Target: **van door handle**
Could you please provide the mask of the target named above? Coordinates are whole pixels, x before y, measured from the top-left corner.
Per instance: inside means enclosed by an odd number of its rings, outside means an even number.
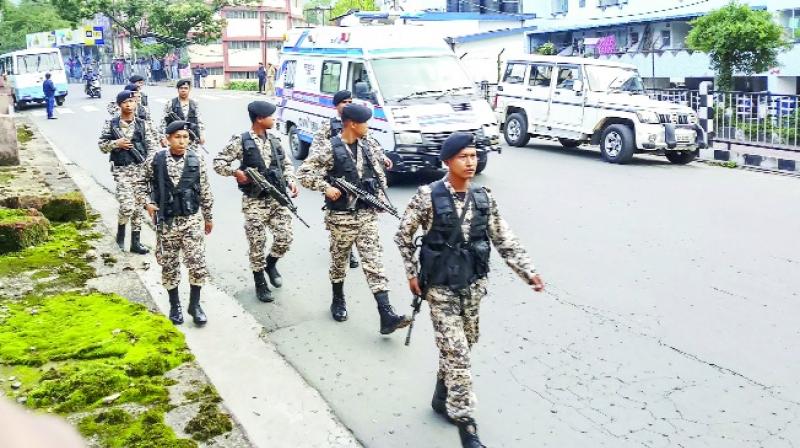
[[[557,95],[561,95],[561,92],[558,90],[557,90],[553,92],[555,93],[553,94]]]

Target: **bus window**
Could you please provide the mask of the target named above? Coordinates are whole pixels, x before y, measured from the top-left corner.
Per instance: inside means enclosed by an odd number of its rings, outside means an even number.
[[[18,67],[17,74],[30,74],[51,72],[57,70],[61,70],[61,65],[60,65],[57,53],[51,53],[29,54],[17,55],[17,63]]]

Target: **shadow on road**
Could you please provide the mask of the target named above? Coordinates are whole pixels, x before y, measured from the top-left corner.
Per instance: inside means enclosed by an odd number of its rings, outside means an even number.
[[[562,154],[587,159],[596,159],[598,162],[605,163],[600,153],[598,148],[589,146],[583,146],[576,148],[566,148],[559,146],[549,145],[541,143],[534,143],[518,149],[523,149],[527,148],[553,154]],[[672,166],[672,164],[665,158],[658,156],[642,154],[636,154],[634,157],[627,165],[639,165],[643,166],[652,165],[659,166],[657,165]]]

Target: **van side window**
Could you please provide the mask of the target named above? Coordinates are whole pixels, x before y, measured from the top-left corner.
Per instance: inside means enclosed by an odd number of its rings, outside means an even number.
[[[527,64],[519,63],[509,63],[506,68],[506,70],[503,79],[503,83],[514,84],[524,84],[525,73],[527,68]]]
[[[283,83],[285,88],[293,88],[295,83],[295,79],[296,67],[297,61],[292,60],[286,62],[284,66],[284,71],[283,75],[284,79]]]
[[[575,81],[581,79],[581,72],[579,66],[559,66],[558,71],[558,76],[556,89],[568,90],[572,90]]]
[[[337,92],[339,90],[341,75],[341,63],[332,61],[323,61],[320,91],[324,93],[328,93],[332,94]]]
[[[529,86],[534,87],[542,87],[549,88],[551,83],[552,73],[553,67],[549,65],[537,65],[531,65],[531,71],[529,81]]]

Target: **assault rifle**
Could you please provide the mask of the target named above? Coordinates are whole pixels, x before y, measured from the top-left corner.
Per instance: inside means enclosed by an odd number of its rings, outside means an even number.
[[[360,188],[343,178],[331,177],[328,182],[333,186],[348,193],[348,209],[354,210],[358,200],[362,200],[369,205],[374,207],[381,211],[387,212],[398,219],[402,219],[396,208],[390,204],[386,203],[376,196]]]
[[[308,228],[310,228],[309,224],[301,217],[299,215],[296,207],[289,196],[285,192],[278,189],[254,168],[250,167],[245,169],[245,172],[252,181],[258,190],[265,192],[272,197],[281,205],[287,207],[292,214],[303,224]]]
[[[132,155],[138,164],[144,163],[145,159],[144,155],[139,152],[135,145],[128,150]],[[113,134],[116,139],[126,139],[117,128],[112,125],[110,128]]]
[[[414,295],[414,297],[411,305],[413,310],[411,320],[408,329],[405,341],[405,347],[410,345],[411,336],[416,316],[420,312],[422,303],[422,296],[418,295]]]

